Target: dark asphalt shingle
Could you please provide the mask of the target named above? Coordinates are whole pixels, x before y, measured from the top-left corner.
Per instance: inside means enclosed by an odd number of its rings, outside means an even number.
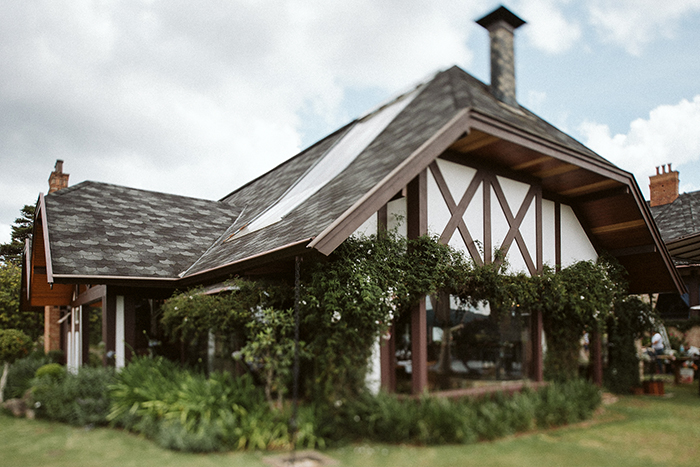
[[[330,135],[276,168],[231,193],[220,201],[207,201],[88,182],[46,196],[52,252],[54,256],[54,274],[112,275],[134,277],[176,277],[184,271],[189,276],[317,236],[464,108],[471,107],[520,129],[600,160],[605,160],[581,144],[523,108],[513,109],[501,103],[490,94],[489,87],[456,66],[437,74],[421,86],[417,96],[345,170],[275,224],[227,242],[231,234],[273,205],[299,179],[351,128],[354,122]]]

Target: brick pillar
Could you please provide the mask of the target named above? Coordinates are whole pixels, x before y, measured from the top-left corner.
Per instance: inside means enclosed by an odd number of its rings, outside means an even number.
[[[61,316],[61,312],[60,307],[52,306],[45,306],[44,317],[44,351],[47,353],[54,350],[61,350],[61,325],[58,323]]]

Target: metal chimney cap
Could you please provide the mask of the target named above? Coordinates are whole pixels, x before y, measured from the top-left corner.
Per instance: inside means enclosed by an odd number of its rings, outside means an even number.
[[[502,21],[509,25],[514,29],[519,27],[526,23],[525,21],[520,18],[503,6],[500,7],[475,22],[484,28],[488,29],[496,23]]]

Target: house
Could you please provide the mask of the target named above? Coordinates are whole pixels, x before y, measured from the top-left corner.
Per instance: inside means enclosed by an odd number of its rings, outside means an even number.
[[[685,319],[698,316],[700,308],[700,191],[679,194],[679,172],[668,165],[656,167],[656,174],[649,177],[650,199],[649,203],[650,209],[675,266],[687,289],[680,293],[665,293],[658,295],[657,308],[663,317],[669,319]]]
[[[456,66],[440,72],[333,133],[272,170],[215,202],[88,181],[39,197],[33,240],[25,258],[25,307],[58,307],[64,333],[63,344],[72,365],[80,365],[87,350],[86,309],[96,303],[102,306],[102,339],[120,367],[145,344],[142,330],[147,329],[158,302],[177,289],[218,283],[231,275],[292,277],[296,257],[312,254],[330,255],[351,234],[395,227],[412,239],[430,231],[480,264],[492,262],[495,247],[507,253],[512,268],[535,275],[547,264],[564,266],[609,252],[627,269],[632,293],[679,291],[684,287],[633,177],[518,104],[516,97],[514,31],[525,22],[502,6],[477,21],[490,35],[491,82],[488,86]],[[429,298],[415,307],[405,323],[397,323],[390,341],[382,344],[377,363],[377,377],[388,390],[397,388],[397,374],[409,375],[412,393],[420,393],[428,386],[430,343],[440,338],[429,319],[434,316]],[[507,331],[511,351],[492,347],[466,349],[461,371],[468,377],[542,380],[542,318],[530,315],[523,328]],[[482,322],[489,310],[462,310],[462,325]]]

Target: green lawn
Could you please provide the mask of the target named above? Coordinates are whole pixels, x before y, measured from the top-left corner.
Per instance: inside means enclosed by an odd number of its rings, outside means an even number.
[[[464,446],[422,447],[368,444],[329,450],[323,453],[337,460],[343,466],[493,466],[645,466],[697,466],[700,459],[700,399],[697,382],[691,386],[667,387],[667,397],[641,396],[622,397],[616,402],[608,406],[591,421],[573,426],[515,436],[497,441]],[[53,423],[15,419],[3,414],[0,418],[0,467],[59,466],[73,467],[184,466],[209,467],[266,466],[262,458],[278,453],[237,453],[194,455],[162,450],[149,441],[138,436],[106,428],[89,430]]]

